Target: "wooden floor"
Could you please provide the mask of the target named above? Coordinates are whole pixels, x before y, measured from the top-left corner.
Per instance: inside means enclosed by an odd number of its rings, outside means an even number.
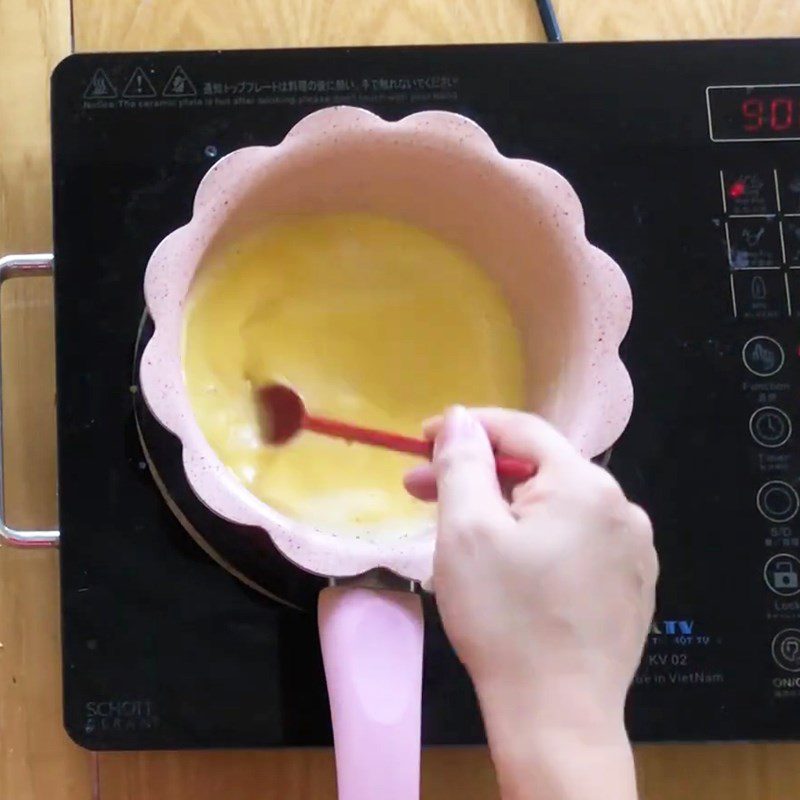
[[[0,0],[0,253],[41,251],[50,248],[48,108],[48,76],[53,66],[70,51],[211,48],[299,45],[539,40],[542,36],[531,0],[144,0],[47,0]],[[0,799],[5,800],[90,800],[92,789],[89,756],[69,742],[61,727],[56,553],[23,552],[0,549]],[[6,430],[7,497],[13,521],[22,526],[56,524],[53,420],[52,307],[48,279],[6,287],[2,300]],[[103,800],[326,800],[334,796],[330,753],[103,754],[98,763]],[[574,40],[800,35],[800,0],[555,0],[566,38]],[[646,800],[793,800],[800,798],[800,746],[723,746],[641,748],[637,754],[642,790]],[[490,763],[482,751],[442,750],[424,754],[424,797],[469,800],[496,797]]]

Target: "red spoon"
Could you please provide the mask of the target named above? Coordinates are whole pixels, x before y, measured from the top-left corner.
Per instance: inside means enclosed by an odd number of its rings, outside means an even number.
[[[345,440],[420,456],[430,460],[432,456],[433,442],[384,431],[367,428],[319,416],[309,414],[300,395],[290,387],[280,384],[271,384],[258,389],[258,395],[264,415],[261,427],[268,442],[277,445],[285,444],[303,429]],[[533,465],[527,461],[498,455],[496,462],[498,476],[519,482],[529,479],[535,472]]]

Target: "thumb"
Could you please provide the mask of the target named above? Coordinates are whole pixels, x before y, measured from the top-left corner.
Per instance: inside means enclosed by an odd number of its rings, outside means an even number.
[[[464,407],[456,406],[448,411],[434,445],[433,466],[436,477],[438,496],[439,533],[457,532],[467,530],[484,530],[503,525],[512,519],[510,511],[502,495],[496,472],[495,457],[486,431]]]

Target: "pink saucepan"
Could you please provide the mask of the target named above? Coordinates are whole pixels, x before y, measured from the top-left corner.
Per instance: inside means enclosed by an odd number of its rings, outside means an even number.
[[[145,276],[145,296],[155,329],[141,360],[141,388],[153,415],[181,441],[185,475],[199,499],[222,519],[260,529],[286,558],[303,569],[331,579],[319,598],[319,626],[333,722],[340,800],[413,800],[419,796],[420,728],[423,628],[420,596],[413,591],[395,591],[398,584],[413,589],[430,585],[435,532],[432,527],[398,540],[338,537],[288,519],[253,496],[220,461],[196,423],[184,382],[181,351],[184,303],[209,247],[266,224],[279,215],[362,211],[381,214],[423,227],[466,250],[498,284],[515,319],[528,363],[527,407],[549,419],[587,456],[597,455],[612,445],[625,427],[632,408],[632,385],[617,352],[631,317],[631,293],[622,272],[609,257],[586,241],[580,200],[562,176],[540,163],[503,157],[483,129],[459,114],[426,111],[391,123],[359,108],[339,107],[318,111],[301,120],[278,146],[241,148],[219,161],[202,180],[197,192],[191,222],[170,234],[153,253]]]

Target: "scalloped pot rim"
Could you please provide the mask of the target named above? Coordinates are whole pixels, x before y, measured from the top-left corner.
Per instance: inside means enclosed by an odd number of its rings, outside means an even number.
[[[284,516],[251,494],[219,459],[202,433],[193,414],[183,376],[181,345],[184,305],[195,271],[212,239],[225,225],[240,201],[286,159],[325,148],[333,138],[340,144],[355,136],[361,145],[367,133],[370,147],[418,146],[455,148],[512,185],[515,191],[535,196],[541,206],[559,211],[567,221],[556,234],[570,237],[575,256],[568,259],[574,285],[584,292],[587,312],[578,334],[591,351],[580,380],[580,411],[558,421],[546,413],[585,455],[596,455],[612,445],[623,431],[631,414],[633,394],[630,378],[617,353],[631,320],[631,293],[626,279],[614,260],[586,241],[580,200],[564,178],[546,166],[530,161],[506,158],[499,153],[489,136],[475,122],[451,112],[421,112],[392,123],[357,107],[333,107],[314,112],[299,121],[279,145],[250,147],[234,151],[217,162],[202,179],[195,197],[192,221],[168,235],[153,252],[145,273],[145,299],[156,329],[143,354],[140,375],[143,394],[156,419],[181,440],[184,467],[189,483],[201,501],[222,518],[262,529],[288,559],[309,572],[335,577],[358,575],[380,566],[404,577],[427,585],[431,578],[434,537],[432,526],[408,538],[375,540],[319,531]]]

